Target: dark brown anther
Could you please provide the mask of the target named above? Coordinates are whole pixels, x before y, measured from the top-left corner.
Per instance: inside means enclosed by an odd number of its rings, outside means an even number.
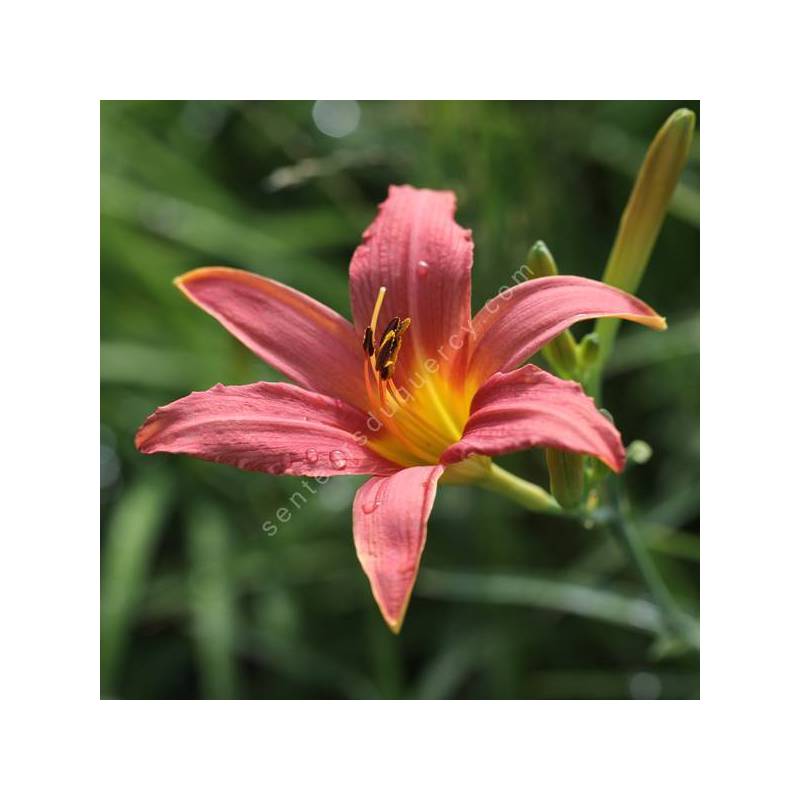
[[[380,341],[375,359],[375,368],[381,380],[385,381],[391,378],[393,374],[402,342],[402,337],[412,321],[408,317],[401,321],[400,317],[394,317],[389,323]]]
[[[365,327],[363,342],[363,348],[366,353],[371,357],[374,353],[374,349],[373,333],[371,327]]]
[[[388,331],[385,335],[377,353],[375,365],[377,370],[381,373],[388,362],[392,360],[398,345],[398,340],[395,335],[394,331]]]
[[[401,323],[400,317],[396,317],[392,318],[386,327],[380,341],[383,342],[386,338],[389,333],[396,333]]]

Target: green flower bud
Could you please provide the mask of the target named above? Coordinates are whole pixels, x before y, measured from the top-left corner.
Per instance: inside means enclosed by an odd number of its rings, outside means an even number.
[[[599,337],[597,333],[593,332],[586,335],[581,341],[579,347],[579,357],[582,368],[591,367],[596,361],[599,354]]]
[[[574,378],[578,364],[578,351],[576,342],[571,332],[567,330],[560,334],[553,340],[543,347],[542,352],[549,363],[562,377]],[[557,265],[544,242],[540,241],[531,247],[529,251],[526,265],[532,279],[558,275]]]
[[[532,273],[532,278],[550,277],[558,275],[558,271],[557,266],[549,250],[543,241],[540,240],[531,247],[528,254],[527,263],[528,270]]]
[[[641,465],[647,463],[652,456],[652,448],[648,443],[642,440],[634,440],[627,446],[627,458],[633,463]]]
[[[564,509],[572,509],[579,505],[583,497],[584,485],[584,456],[555,449],[546,449],[545,453],[550,479],[550,492]]]
[[[621,219],[616,238],[605,269],[602,280],[606,283],[634,294],[638,288],[666,214],[672,196],[688,157],[695,127],[695,114],[688,109],[679,109],[668,118],[653,140],[638,173],[636,181]],[[619,323],[617,319],[606,318],[598,320],[595,327],[600,336],[601,355],[604,360],[611,351]]]

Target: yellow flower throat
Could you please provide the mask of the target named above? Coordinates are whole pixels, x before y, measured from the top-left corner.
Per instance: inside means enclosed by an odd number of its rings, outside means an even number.
[[[422,365],[418,353],[415,361],[418,368],[413,377],[408,369],[404,372],[411,386],[397,386],[393,378],[404,336],[411,325],[411,319],[396,317],[390,320],[380,339],[376,338],[377,322],[387,287],[380,287],[373,311],[370,325],[364,330],[363,347],[365,353],[364,378],[370,414],[366,444],[381,455],[404,466],[438,463],[440,455],[452,444],[460,439],[468,414],[470,400],[462,389],[447,380],[448,366],[430,358]]]

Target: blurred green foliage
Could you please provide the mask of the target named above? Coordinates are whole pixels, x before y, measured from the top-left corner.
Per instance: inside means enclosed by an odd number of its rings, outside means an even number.
[[[651,137],[675,107],[700,108],[691,102],[364,102],[356,130],[338,139],[326,135],[315,126],[311,102],[102,102],[101,382],[102,695],[129,698],[693,698],[699,696],[698,653],[660,655],[654,648],[659,614],[616,542],[604,531],[532,514],[476,488],[441,486],[431,519],[423,567],[401,636],[386,630],[355,557],[351,531],[351,498],[362,478],[336,478],[310,494],[298,478],[258,475],[180,457],[138,455],[133,446],[134,431],[151,410],[193,390],[279,377],[174,289],[171,279],[192,267],[217,264],[249,268],[304,290],[348,316],[347,269],[350,255],[391,182],[452,189],[459,195],[458,221],[475,232],[474,308],[498,292],[538,238],[546,241],[562,272],[600,278],[635,173]],[[699,602],[699,168],[697,140],[639,294],[671,321],[664,335],[623,325],[602,395],[626,440],[643,439],[653,447],[653,457],[627,474],[636,523],[681,608],[696,616]],[[499,460],[520,475],[547,486],[543,454],[534,450]],[[293,516],[270,537],[263,527],[285,506]]]

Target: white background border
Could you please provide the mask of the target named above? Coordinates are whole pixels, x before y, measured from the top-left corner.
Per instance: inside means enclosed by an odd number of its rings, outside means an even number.
[[[290,14],[265,3],[162,3],[33,3],[5,14],[3,168],[5,274],[2,315],[4,366],[3,683],[4,797],[48,797],[74,789],[82,796],[140,797],[338,794],[387,797],[412,796],[691,797],[732,792],[779,798],[796,792],[796,712],[798,528],[794,482],[797,437],[797,345],[792,323],[798,296],[797,52],[788,4],[730,5],[614,3],[521,4],[496,0],[487,6],[429,2],[294,4]],[[701,98],[703,202],[702,253],[703,665],[701,702],[207,703],[99,701],[97,460],[98,380],[98,100],[102,98],[344,98]]]

